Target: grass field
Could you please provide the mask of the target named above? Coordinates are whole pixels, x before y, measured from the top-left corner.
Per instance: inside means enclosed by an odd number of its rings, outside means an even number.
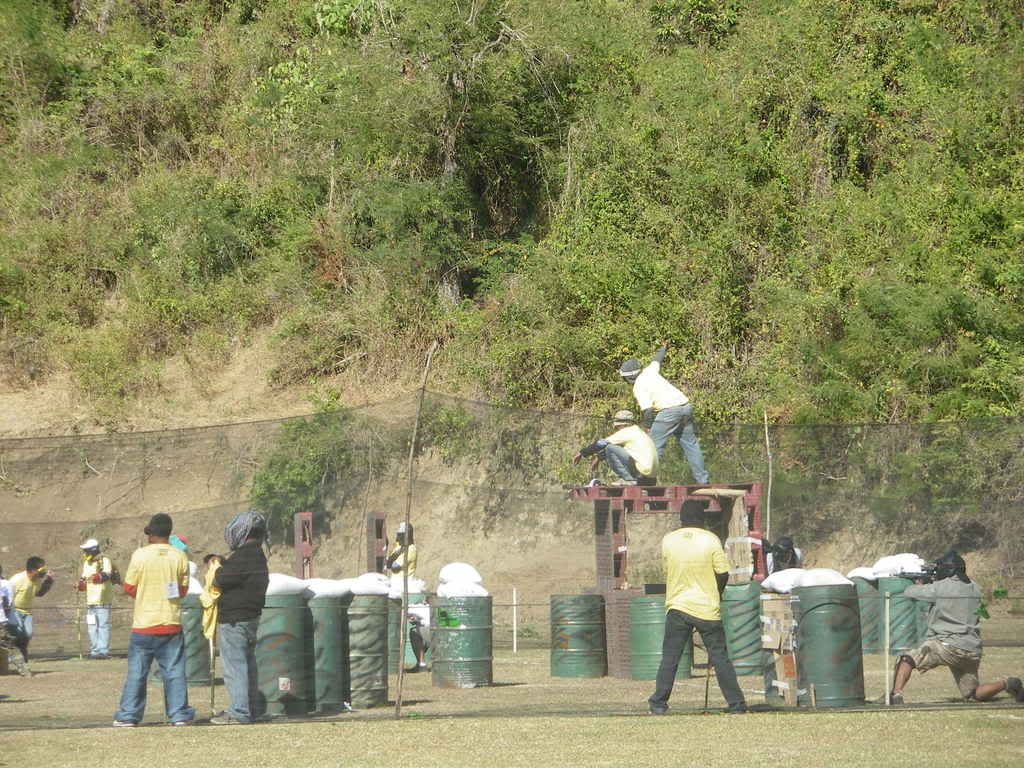
[[[1024,764],[1024,707],[1002,699],[987,705],[954,704],[952,680],[941,670],[912,680],[908,708],[892,710],[867,706],[864,711],[764,711],[737,717],[718,714],[722,700],[712,679],[709,714],[703,713],[704,678],[677,682],[670,717],[654,718],[645,713],[652,682],[609,679],[580,680],[549,677],[547,651],[530,649],[515,655],[503,651],[494,658],[494,687],[470,690],[432,688],[430,675],[407,674],[402,718],[396,721],[393,708],[355,712],[334,717],[269,723],[248,727],[197,727],[176,730],[162,725],[162,701],[160,685],[151,685],[146,721],[151,727],[115,730],[109,727],[123,681],[124,661],[44,661],[33,664],[39,674],[28,680],[10,676],[0,679],[0,765],[80,766],[98,762],[108,768],[143,766],[388,766],[401,762],[419,766],[664,765],[734,766],[741,763],[778,760],[805,766],[914,766],[954,759],[957,765],[1007,766]],[[1024,671],[1024,648],[989,648],[981,671],[986,679]],[[865,678],[868,699],[881,695],[885,683],[881,658],[869,655]],[[209,688],[191,688],[190,698],[202,717],[209,716]],[[760,678],[739,678],[751,705],[762,701]],[[223,706],[226,694],[217,688],[218,707]]]

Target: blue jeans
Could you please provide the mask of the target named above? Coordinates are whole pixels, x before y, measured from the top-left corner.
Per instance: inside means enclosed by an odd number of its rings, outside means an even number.
[[[695,428],[692,404],[670,407],[657,412],[650,431],[650,435],[660,458],[670,436],[676,435],[696,482],[700,484],[710,483],[709,475],[704,466],[704,460]]]
[[[14,637],[14,644],[21,652],[26,662],[29,657],[28,650],[28,646],[33,634],[33,619],[31,614],[22,612],[16,609],[12,609],[9,613],[9,628]]]
[[[240,722],[251,722],[260,714],[258,710],[259,694],[255,651],[259,618],[231,623],[217,623],[218,647],[223,665],[223,678],[230,700],[230,706],[224,713],[231,718]]]
[[[715,671],[716,679],[730,710],[741,711],[745,709],[746,703],[733,666],[728,655],[722,622],[703,620],[677,610],[672,609],[667,612],[663,640],[662,655],[656,679],[656,691],[647,699],[653,707],[666,708],[673,687],[681,654],[691,639],[694,629],[698,631]]]
[[[170,722],[187,722],[194,719],[195,711],[188,704],[184,638],[182,633],[171,635],[147,635],[131,632],[128,653],[128,668],[119,708],[113,719],[118,721],[138,723],[142,720],[146,706],[147,679],[152,662],[157,661],[163,680],[165,712]]]
[[[604,459],[611,470],[621,479],[628,482],[636,482],[641,475],[638,471],[634,460],[623,447],[609,444],[598,454],[600,458]]]
[[[109,645],[111,609],[111,605],[92,605],[87,607],[87,626],[90,642],[90,656],[93,657],[109,655]]]

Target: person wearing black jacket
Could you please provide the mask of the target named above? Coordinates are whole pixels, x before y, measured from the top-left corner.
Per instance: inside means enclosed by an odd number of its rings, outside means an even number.
[[[214,577],[214,586],[221,590],[217,628],[219,653],[223,662],[223,676],[230,700],[230,707],[209,721],[214,724],[252,723],[258,714],[256,710],[258,688],[255,649],[258,625],[269,580],[267,560],[262,548],[267,535],[266,519],[256,511],[235,516],[225,529],[225,538],[231,550]]]

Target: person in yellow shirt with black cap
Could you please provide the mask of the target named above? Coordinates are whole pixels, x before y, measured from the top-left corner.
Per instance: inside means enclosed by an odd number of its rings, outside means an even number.
[[[133,727],[144,717],[148,675],[154,659],[158,663],[163,681],[165,713],[172,726],[189,725],[194,721],[195,712],[188,702],[184,639],[182,633],[180,601],[187,594],[189,585],[189,564],[185,554],[169,544],[173,523],[169,514],[156,513],[144,530],[149,543],[134,552],[124,577],[124,591],[135,600],[128,655],[127,674],[119,706],[113,721],[114,727]]]
[[[109,659],[110,624],[115,570],[110,559],[100,553],[100,543],[93,537],[80,544],[80,548],[83,552],[83,562],[81,574],[75,589],[86,594],[86,621],[90,644],[89,659]]]

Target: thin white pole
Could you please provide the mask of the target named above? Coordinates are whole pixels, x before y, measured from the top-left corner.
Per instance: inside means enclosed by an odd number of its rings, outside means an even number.
[[[518,606],[517,601],[517,591],[514,586],[512,589],[512,638],[513,652],[515,655],[518,651],[517,626],[517,610]]]
[[[884,647],[881,657],[885,666],[885,702],[887,706],[891,704],[891,685],[890,676],[891,672],[890,653],[890,617],[891,593],[887,591],[884,594],[884,600],[885,604],[884,609]]]
[[[765,507],[766,513],[765,517],[764,538],[766,540],[771,541],[771,501],[773,474],[773,460],[769,435],[767,413],[763,410],[765,439],[767,458],[767,467],[768,471],[767,490],[765,498]]]

